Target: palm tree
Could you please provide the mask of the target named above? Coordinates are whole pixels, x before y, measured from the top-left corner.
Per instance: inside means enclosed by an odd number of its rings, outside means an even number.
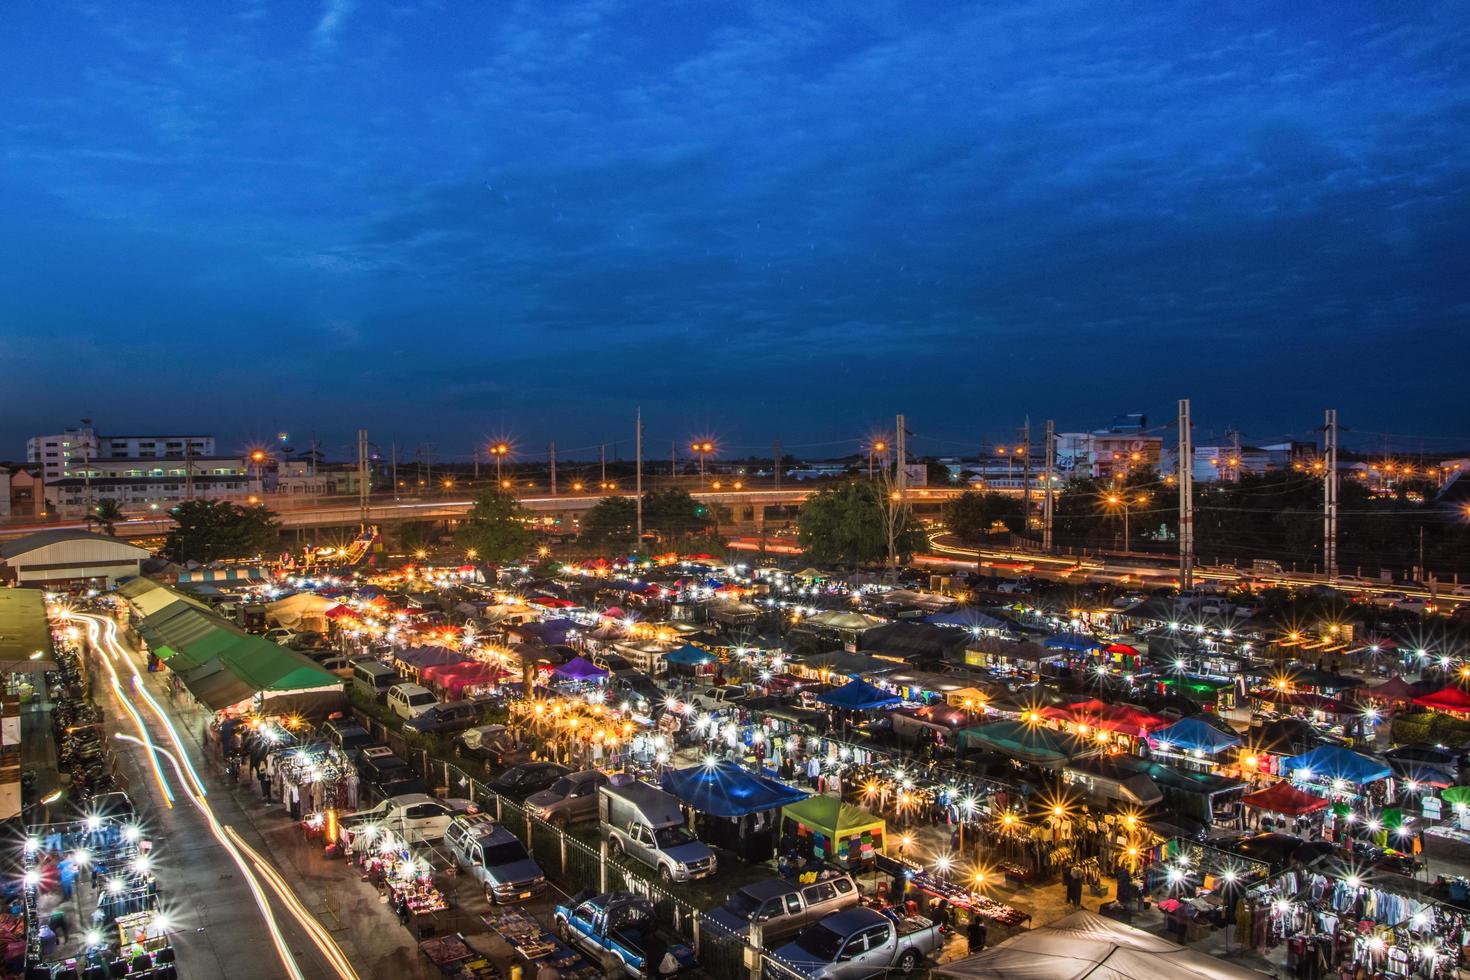
[[[98,501],[90,513],[86,515],[86,523],[98,525],[108,536],[116,536],[116,524],[125,518],[116,499],[105,498]]]

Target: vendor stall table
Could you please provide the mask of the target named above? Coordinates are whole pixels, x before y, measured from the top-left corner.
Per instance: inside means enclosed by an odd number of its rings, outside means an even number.
[[[492,909],[481,916],[482,921],[503,938],[518,958],[528,964],[540,965],[544,961],[556,969],[563,980],[599,980],[603,975],[601,970],[589,963],[577,952],[564,944],[529,913],[514,907]]]
[[[452,980],[498,980],[500,973],[487,957],[473,948],[462,934],[455,934],[427,939],[419,943],[419,949],[439,970]]]

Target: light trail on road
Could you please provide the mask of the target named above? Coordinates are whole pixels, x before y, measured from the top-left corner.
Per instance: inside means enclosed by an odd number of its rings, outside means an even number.
[[[171,721],[155,700],[142,689],[142,677],[117,638],[117,623],[112,619],[94,614],[68,613],[70,617],[82,619],[87,627],[89,640],[101,655],[100,659],[111,675],[113,690],[139,730],[139,738],[120,733],[116,737],[142,746],[162,784],[166,787],[158,756],[169,758],[186,795],[205,819],[213,836],[243,874],[285,970],[292,980],[305,980],[305,976],[287,943],[268,900],[251,865],[261,866],[265,863],[252,849],[249,861],[231,838],[239,839],[233,829],[223,827],[204,797],[204,788]],[[360,980],[340,948],[324,931],[274,871],[269,875],[262,873],[304,931],[309,935],[342,980]],[[134,687],[144,698],[167,732],[177,751],[177,755],[154,744],[135,707],[125,693],[111,661],[122,661],[133,674]]]

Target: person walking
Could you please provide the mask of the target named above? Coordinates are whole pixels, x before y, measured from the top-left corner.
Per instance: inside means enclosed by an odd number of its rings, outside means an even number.
[[[972,913],[968,925],[966,934],[968,948],[968,952],[972,955],[983,950],[987,940],[987,930],[983,920],[979,915]]]

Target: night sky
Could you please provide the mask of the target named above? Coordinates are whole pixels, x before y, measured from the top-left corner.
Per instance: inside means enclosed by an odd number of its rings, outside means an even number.
[[[346,453],[352,430],[465,457],[476,439],[505,433],[531,453],[551,438],[566,450],[618,439],[630,454],[634,405],[642,404],[654,449],[710,432],[734,452],[779,438],[802,453],[842,452],[904,410],[924,452],[960,452],[1052,416],[1062,429],[1094,428],[1129,410],[1166,422],[1178,397],[1191,396],[1202,437],[1236,422],[1252,440],[1308,433],[1330,406],[1364,439],[1389,432],[1470,446],[1465,364],[1470,347],[1470,17],[1463,3],[782,2],[393,3],[381,2],[56,3],[9,5],[0,84],[0,458],[23,456],[23,438],[93,417],[103,431],[215,430],[226,447],[283,429]]]

